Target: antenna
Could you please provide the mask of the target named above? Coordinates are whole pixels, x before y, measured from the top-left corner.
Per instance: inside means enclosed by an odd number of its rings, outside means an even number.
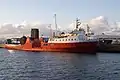
[[[56,14],[54,14],[55,22],[56,34],[57,36],[57,23],[56,18]]]

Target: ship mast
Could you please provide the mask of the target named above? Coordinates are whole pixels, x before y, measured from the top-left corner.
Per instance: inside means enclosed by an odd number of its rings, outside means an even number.
[[[87,23],[87,34],[88,36],[93,35],[94,35],[94,33],[90,31],[92,30],[89,29],[91,29]]]
[[[82,25],[81,24],[80,20],[77,18],[76,19],[76,30],[78,30],[78,26]]]
[[[87,25],[87,34],[89,34],[90,28],[88,24]]]
[[[55,22],[55,29],[56,27],[55,35],[57,35],[57,23],[56,18],[56,14],[54,14]]]
[[[50,35],[52,38],[52,31],[51,24],[48,25],[48,26],[50,29]]]

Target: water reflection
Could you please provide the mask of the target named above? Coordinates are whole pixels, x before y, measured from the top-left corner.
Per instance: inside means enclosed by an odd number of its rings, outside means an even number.
[[[63,53],[57,52],[59,53],[47,52],[34,52],[16,51],[9,51],[5,49],[0,49],[0,80],[4,79],[5,80],[14,80],[12,79],[20,80],[18,79],[25,80],[23,79],[27,80],[31,79],[32,80],[55,80],[53,79],[62,80],[80,80],[78,79],[85,80],[100,80],[109,79],[115,80],[120,77],[118,76],[120,72],[120,57],[119,59],[120,54],[115,54],[103,53],[105,54],[98,53],[93,55],[89,54],[85,54],[67,53]]]
[[[15,51],[13,50],[8,50],[9,53],[15,53]]]

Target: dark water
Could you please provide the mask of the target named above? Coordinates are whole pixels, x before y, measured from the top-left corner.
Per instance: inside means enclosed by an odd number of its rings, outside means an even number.
[[[5,49],[0,49],[0,80],[120,80],[120,54],[118,54],[112,53],[114,54],[108,53],[97,53],[96,55],[80,54],[62,53],[43,52],[33,52],[15,51],[9,51]]]

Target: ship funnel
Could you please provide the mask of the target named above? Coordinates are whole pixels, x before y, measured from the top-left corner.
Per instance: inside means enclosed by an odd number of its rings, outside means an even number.
[[[31,38],[34,39],[39,39],[39,29],[36,28],[32,28],[31,31]]]

